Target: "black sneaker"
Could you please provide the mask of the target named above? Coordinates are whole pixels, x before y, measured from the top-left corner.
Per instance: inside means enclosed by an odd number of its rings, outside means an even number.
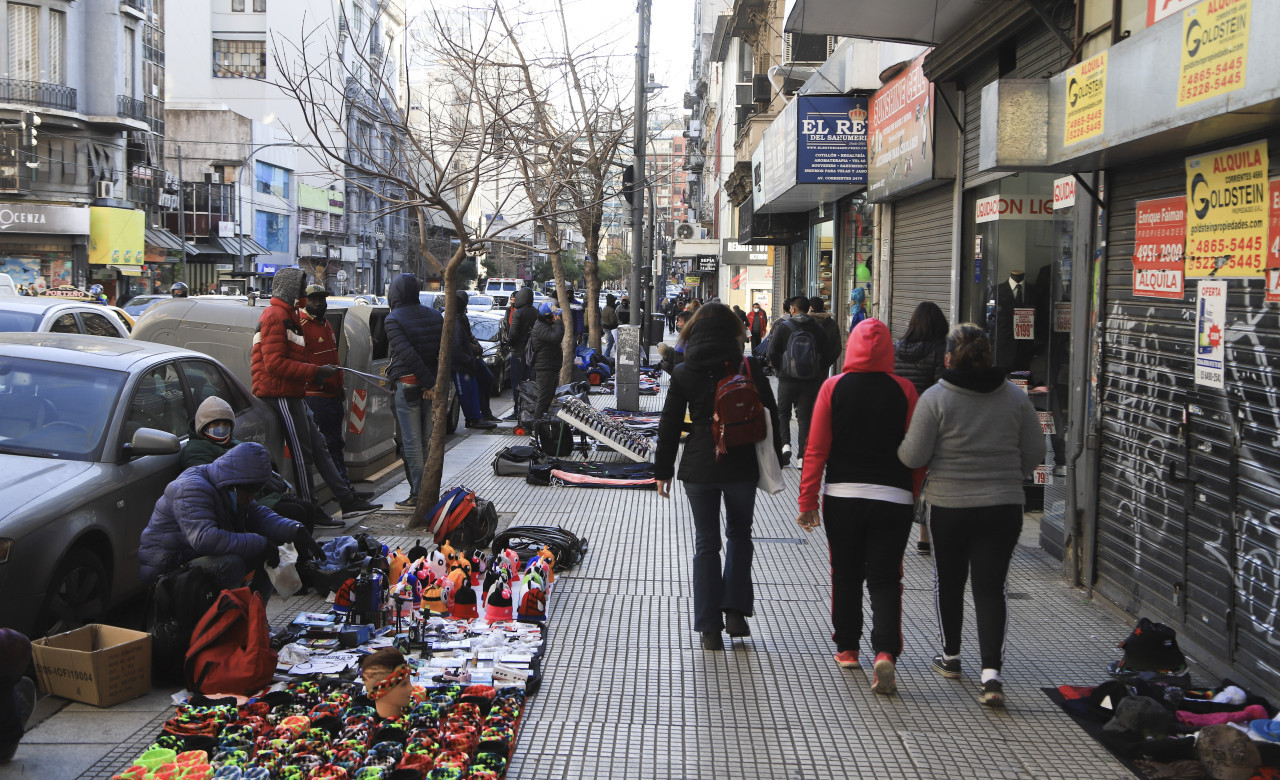
[[[496,424],[482,419],[474,422],[467,422],[464,426],[468,429],[478,429],[487,430],[496,428]]]
[[[701,633],[701,643],[702,649],[710,651],[724,651],[724,646],[722,637],[720,631],[705,631]]]
[[[931,666],[934,670],[943,676],[950,679],[955,679],[961,677],[961,668],[959,659],[946,659],[943,655],[938,655],[933,658]]]
[[[502,419],[505,421],[516,421],[519,419],[519,415],[514,412]]]
[[[417,507],[417,499],[414,497],[408,497],[408,498],[395,502],[394,506],[398,509],[407,509],[411,510]]]
[[[1002,682],[998,679],[994,679],[980,685],[980,704],[984,706],[995,708],[1003,708],[1005,705]]]
[[[358,499],[363,501],[367,501],[371,499],[375,496],[375,491],[353,491],[353,495]]]
[[[341,520],[328,516],[326,513],[322,518],[318,519],[314,522],[314,527],[319,528],[345,528],[345,523]]]
[[[340,503],[343,515],[364,513],[374,511],[381,508],[382,504],[372,504],[353,495]]]
[[[745,637],[750,636],[750,630],[745,618],[745,614],[732,610],[725,610],[725,617],[726,633],[731,637]]]
[[[502,418],[497,417],[491,414],[485,414],[483,418],[484,421],[498,423],[503,421]]]

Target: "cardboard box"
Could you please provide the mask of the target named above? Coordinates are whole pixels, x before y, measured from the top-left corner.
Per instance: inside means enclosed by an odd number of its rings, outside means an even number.
[[[92,624],[69,632],[36,640],[32,643],[33,659],[40,687],[51,694],[101,707],[108,707],[147,694],[151,688],[151,664],[152,636],[147,633],[99,624]]]

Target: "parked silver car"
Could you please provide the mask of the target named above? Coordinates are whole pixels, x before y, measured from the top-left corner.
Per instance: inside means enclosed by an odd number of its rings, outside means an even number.
[[[121,318],[115,308],[78,300],[69,300],[51,296],[2,296],[0,300],[0,332],[29,332],[82,333],[91,335],[129,338],[131,323]]]
[[[140,536],[164,488],[177,474],[180,448],[199,403],[212,394],[225,398],[236,412],[236,438],[264,443],[277,464],[283,463],[277,417],[216,360],[198,352],[128,339],[41,333],[0,333],[0,496],[0,614],[0,624],[34,636],[58,632],[101,619],[110,607],[142,591],[137,558]]]

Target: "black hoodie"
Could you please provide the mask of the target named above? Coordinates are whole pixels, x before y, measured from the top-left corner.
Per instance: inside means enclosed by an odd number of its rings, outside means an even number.
[[[424,389],[434,386],[437,373],[439,351],[443,329],[443,317],[432,308],[422,305],[419,296],[420,288],[417,278],[411,274],[401,274],[390,283],[388,300],[391,311],[385,320],[385,328],[388,339],[391,362],[387,370],[387,376],[394,379],[412,374]]]
[[[523,357],[529,337],[538,318],[537,310],[533,305],[533,291],[529,288],[522,288],[513,295],[511,308],[508,314],[508,342],[513,353]]]
[[[759,474],[754,445],[731,448],[721,460],[717,461],[711,427],[717,383],[728,374],[739,371],[743,359],[742,348],[733,334],[711,321],[703,321],[691,331],[685,346],[684,361],[673,371],[659,427],[659,439],[655,462],[655,477],[660,480],[672,479],[681,432],[686,429],[684,421],[687,412],[692,422],[678,476],[681,481],[696,483],[732,483],[757,480]],[[775,451],[781,456],[781,440],[775,399],[761,362],[751,357],[747,362],[764,407],[771,416]]]

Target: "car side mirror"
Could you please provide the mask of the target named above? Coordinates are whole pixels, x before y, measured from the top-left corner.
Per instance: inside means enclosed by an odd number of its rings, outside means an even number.
[[[124,454],[129,458],[140,457],[150,455],[162,455],[175,454],[181,451],[180,441],[176,435],[156,429],[143,427],[138,429],[134,434],[131,441],[124,445]]]

